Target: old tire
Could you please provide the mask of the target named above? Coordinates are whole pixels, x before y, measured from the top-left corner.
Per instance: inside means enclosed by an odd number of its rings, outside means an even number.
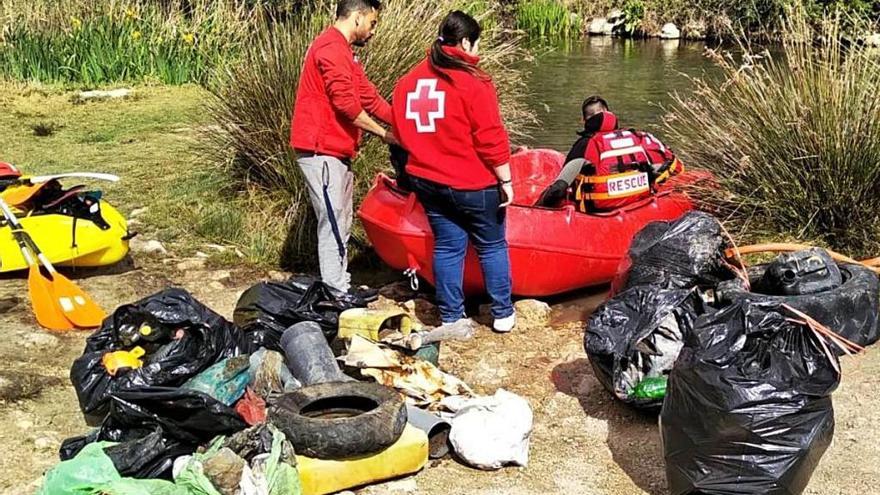
[[[394,390],[375,383],[351,382],[332,382],[305,387],[281,397],[271,409],[269,421],[286,434],[298,454],[320,459],[342,459],[375,454],[393,445],[400,437],[407,423],[407,415],[404,400],[401,395]]]
[[[862,266],[841,264],[840,268],[844,278],[843,284],[833,289],[813,294],[790,296],[775,296],[746,291],[729,284],[723,295],[724,302],[736,303],[742,301],[784,303],[810,316],[841,336],[861,346],[874,345],[880,338],[880,324],[878,324],[878,312],[880,312],[880,278],[870,270]],[[755,272],[762,272],[759,267],[755,267]],[[753,285],[760,279],[753,278]]]

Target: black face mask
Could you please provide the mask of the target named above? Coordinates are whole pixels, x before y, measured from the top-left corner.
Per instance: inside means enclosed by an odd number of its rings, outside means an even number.
[[[587,119],[584,125],[584,130],[578,134],[583,136],[592,135],[598,133],[601,129],[604,122],[604,112],[601,112],[594,115]]]

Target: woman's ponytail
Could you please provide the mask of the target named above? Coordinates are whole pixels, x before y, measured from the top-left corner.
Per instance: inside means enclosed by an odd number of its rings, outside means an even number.
[[[461,11],[454,11],[447,15],[440,27],[438,38],[433,42],[430,53],[429,62],[433,69],[444,79],[452,80],[446,71],[453,70],[459,70],[467,72],[478,77],[486,77],[485,73],[472,63],[450,55],[445,52],[443,47],[453,47],[458,45],[466,38],[473,46],[479,40],[482,30],[478,22],[471,16]]]

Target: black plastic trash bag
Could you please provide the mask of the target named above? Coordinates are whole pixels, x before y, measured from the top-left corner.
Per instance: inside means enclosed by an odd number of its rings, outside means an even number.
[[[226,358],[238,355],[241,334],[233,325],[196,300],[187,292],[181,289],[168,289],[136,303],[119,307],[87,341],[83,355],[74,362],[70,376],[87,422],[94,426],[99,424],[108,411],[110,395],[122,391],[152,386],[179,386],[212,365]],[[109,374],[102,361],[105,353],[130,349],[139,345],[147,351],[142,368],[134,370],[122,370],[114,377]]]
[[[675,222],[654,222],[649,224],[636,235],[632,242],[627,255],[622,261],[612,285],[612,293],[617,293],[636,286],[647,285],[670,289],[689,289],[696,286],[709,287],[735,276],[724,262],[724,251],[726,244],[719,221],[710,215],[702,212],[690,212]]]
[[[117,446],[105,450],[123,476],[142,478],[168,477],[174,461],[179,456],[191,454],[201,445],[220,435],[230,435],[247,428],[246,424],[235,411],[203,393],[191,390],[160,387],[153,387],[136,390],[120,391],[113,395],[109,414],[100,428],[85,436],[68,439],[63,443],[60,454],[62,460],[73,458],[88,444],[98,441],[120,442]]]
[[[121,443],[104,449],[105,454],[111,459],[118,472],[124,477],[143,479],[166,478],[174,460],[178,457],[192,453],[192,446],[165,436],[163,430],[159,429],[144,437]]]
[[[657,410],[662,406],[663,398],[651,397],[640,397],[635,392],[639,384],[647,378],[667,377],[684,343],[685,334],[692,330],[696,318],[706,310],[702,301],[695,290],[654,288],[649,286],[640,286],[628,290],[616,296],[599,307],[589,320],[585,337],[585,349],[597,377],[606,389],[623,402],[642,409]]]
[[[765,284],[767,266],[757,266],[750,268],[751,290],[747,289],[744,283],[738,279],[723,282],[716,288],[716,298],[721,305],[735,304],[743,302],[785,304],[808,315],[842,337],[860,346],[872,345],[880,339],[880,277],[870,269],[859,265],[842,264],[838,266],[842,279],[842,283],[820,292],[798,295],[772,295]],[[842,354],[839,349],[834,348],[835,353]]]
[[[367,307],[367,301],[360,297],[339,291],[320,281],[306,277],[292,279],[286,282],[262,282],[252,287],[243,293],[238,302],[234,314],[234,321],[242,330],[249,348],[246,352],[254,352],[262,347],[279,352],[283,352],[280,343],[281,337],[286,329],[297,323],[311,321],[319,324],[329,343],[337,336],[339,313],[349,309]]]
[[[833,436],[834,418],[831,395],[840,382],[839,363],[824,341],[812,330],[790,320],[791,315],[778,304],[744,302],[699,319],[670,377],[668,391],[661,415],[661,429],[671,494],[735,495],[739,494],[794,495],[802,493]]]

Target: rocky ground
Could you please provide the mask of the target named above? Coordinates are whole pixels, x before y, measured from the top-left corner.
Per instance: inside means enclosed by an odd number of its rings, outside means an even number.
[[[554,301],[553,325],[527,325],[504,337],[483,329],[474,341],[445,345],[441,354],[441,367],[470,383],[478,392],[493,393],[499,386],[528,398],[535,412],[530,466],[488,473],[471,470],[451,460],[438,461],[413,478],[364,489],[365,494],[419,493],[426,494],[527,494],[572,493],[602,495],[667,494],[662,453],[656,418],[636,413],[614,402],[595,379],[582,348],[582,321],[603,298],[603,293],[588,293],[566,301]],[[42,473],[57,462],[57,449],[63,439],[87,431],[68,379],[69,366],[82,350],[87,333],[49,334],[36,326],[30,311],[23,278],[9,276],[0,280],[0,326],[5,336],[0,342],[0,451],[3,459],[0,475],[0,492],[11,494],[30,494],[39,486]],[[835,397],[838,424],[834,442],[817,471],[807,493],[813,495],[872,493],[880,483],[880,429],[876,418],[880,405],[880,358],[875,351],[845,361],[845,378]],[[248,271],[210,270],[201,260],[141,257],[138,261],[103,272],[77,273],[72,276],[107,309],[135,300],[170,285],[181,286],[228,318],[241,292],[255,282],[273,274]],[[420,317],[431,320],[430,304],[419,303]]]

